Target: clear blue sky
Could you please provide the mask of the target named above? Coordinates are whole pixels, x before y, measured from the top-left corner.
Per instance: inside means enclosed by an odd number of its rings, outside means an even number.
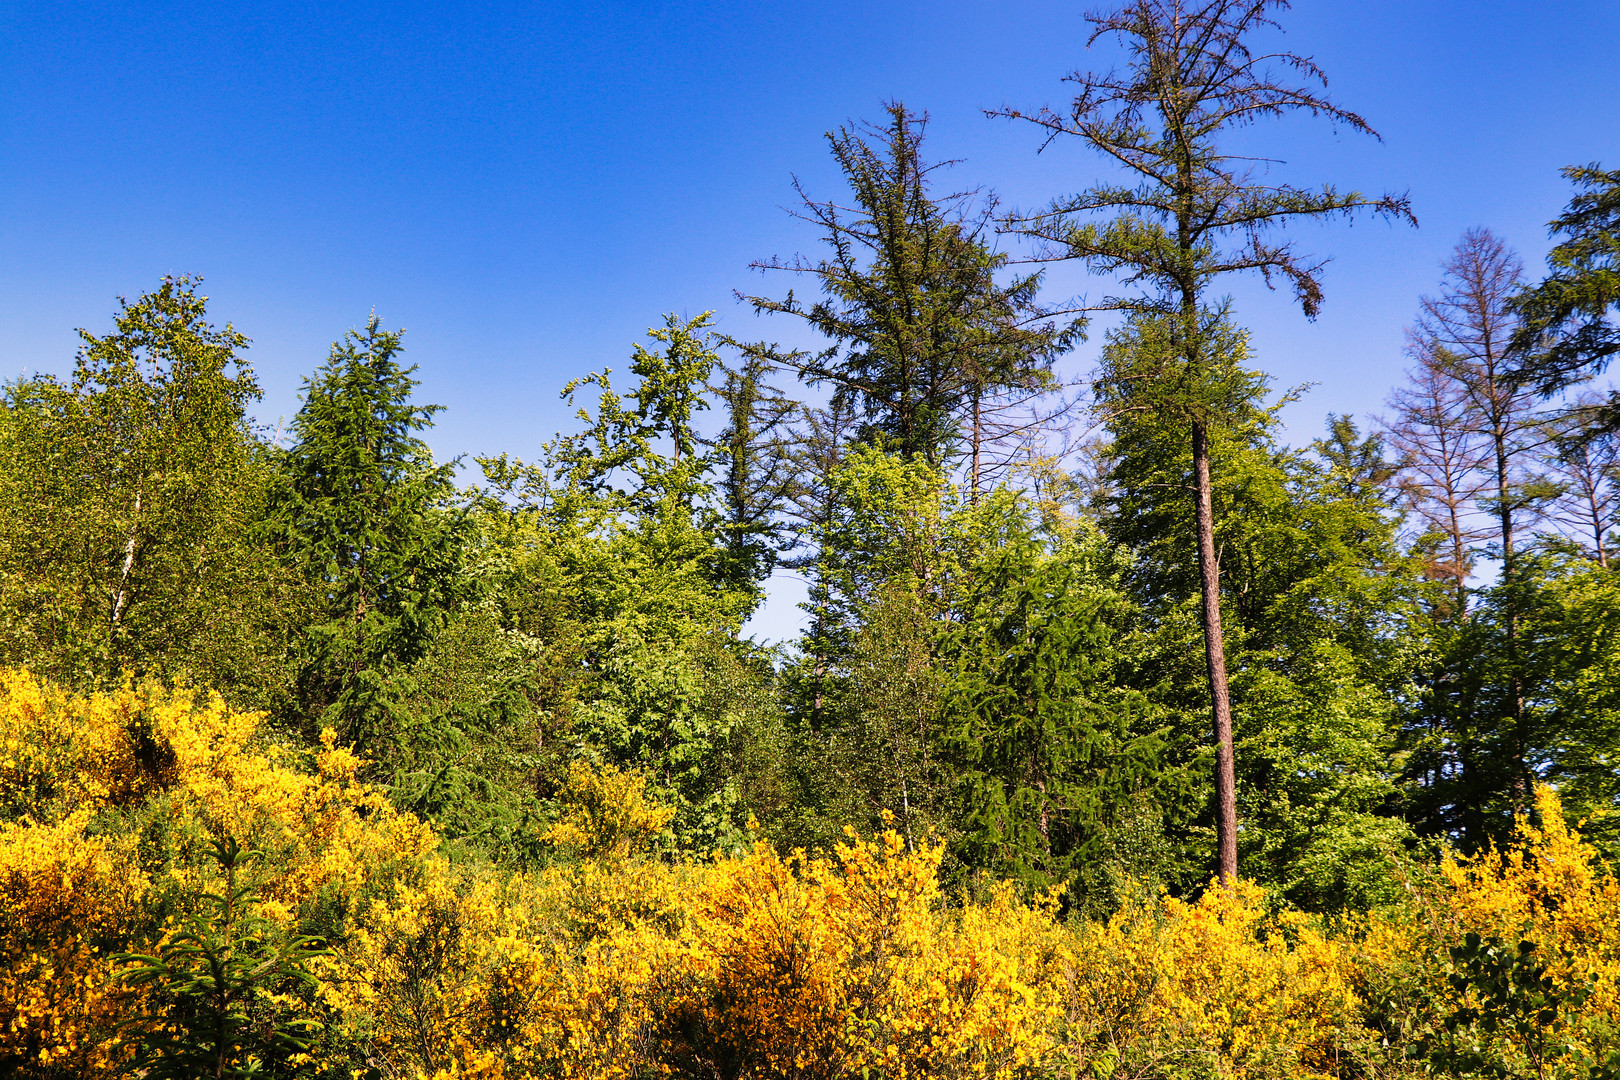
[[[408,358],[421,365],[422,398],[448,406],[430,440],[440,455],[507,450],[527,457],[567,419],[555,393],[567,379],[605,365],[622,368],[631,343],[664,312],[715,309],[727,331],[789,338],[736,305],[731,290],[762,285],[745,270],[749,259],[813,249],[813,238],[783,213],[794,172],[817,194],[838,192],[821,133],[851,118],[877,117],[886,97],[932,113],[931,155],[963,159],[958,184],[994,186],[1009,204],[1029,206],[1094,180],[1099,166],[1077,147],[1037,154],[1034,130],[984,118],[983,108],[1064,103],[1063,73],[1107,60],[1084,51],[1083,3],[833,2],[811,5],[716,3],[65,3],[0,6],[0,375],[69,368],[78,325],[104,331],[118,294],[138,294],[172,271],[203,274],[213,314],[251,336],[267,422],[296,411],[298,381],[324,358],[329,343],[375,308],[388,325],[407,327]],[[1285,161],[1288,178],[1412,193],[1420,230],[1367,222],[1300,230],[1305,249],[1333,255],[1323,315],[1313,324],[1255,283],[1235,289],[1237,319],[1253,328],[1259,362],[1282,382],[1321,384],[1289,417],[1297,441],[1315,436],[1324,412],[1374,412],[1402,372],[1401,332],[1464,228],[1486,224],[1520,249],[1534,274],[1547,247],[1544,225],[1569,197],[1559,166],[1596,160],[1620,168],[1620,85],[1612,62],[1620,31],[1616,0],[1529,4],[1484,0],[1305,0],[1283,15],[1286,46],[1321,63],[1335,99],[1368,117],[1383,143],[1294,122],[1253,131],[1252,144]],[[1088,287],[1072,270],[1052,270],[1054,294]]]

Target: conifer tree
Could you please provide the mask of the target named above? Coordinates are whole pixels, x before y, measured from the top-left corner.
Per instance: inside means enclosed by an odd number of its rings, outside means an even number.
[[[1513,339],[1511,349],[1519,364],[1518,376],[1546,395],[1604,371],[1620,348],[1620,170],[1605,171],[1595,163],[1564,168],[1563,174],[1577,186],[1577,192],[1562,215],[1549,224],[1552,235],[1565,237],[1548,255],[1549,274],[1541,283],[1524,289],[1513,300],[1513,309],[1522,324]],[[1620,392],[1611,391],[1609,400],[1596,415],[1605,429],[1620,429]]]
[[[1407,332],[1407,350],[1416,362],[1408,384],[1391,394],[1390,438],[1403,455],[1402,490],[1428,534],[1417,539],[1429,556],[1431,576],[1445,583],[1444,594],[1435,596],[1415,631],[1426,636],[1430,658],[1408,717],[1408,776],[1417,782],[1408,804],[1414,821],[1426,831],[1443,832],[1465,846],[1477,846],[1509,826],[1512,811],[1527,809],[1533,765],[1521,610],[1529,597],[1523,568],[1530,531],[1558,489],[1542,472],[1550,430],[1536,409],[1533,391],[1513,376],[1508,347],[1518,325],[1511,301],[1521,288],[1522,266],[1514,253],[1487,229],[1469,229],[1446,262],[1439,292],[1420,298],[1419,315]],[[1468,582],[1477,558],[1496,560],[1501,570],[1494,588],[1474,589]]]
[[[1130,610],[1109,579],[1109,545],[1094,533],[1056,557],[1036,554],[1030,544],[1009,546],[982,568],[960,624],[951,635],[947,653],[951,676],[943,741],[957,775],[961,807],[957,847],[967,865],[1007,875],[1037,889],[1065,884],[1072,902],[1085,900],[1082,878],[1095,876],[1109,845],[1111,829],[1161,777],[1164,731],[1151,728],[1152,710],[1146,697],[1120,684],[1118,628]],[[1159,867],[1131,866],[1128,870],[1153,872]]]
[[[1549,516],[1567,530],[1569,538],[1603,569],[1609,568],[1610,534],[1620,519],[1620,432],[1606,430],[1602,422],[1603,399],[1593,393],[1580,395],[1567,413],[1551,425],[1548,444],[1551,454],[1545,462],[1559,490],[1549,509]]]
[[[1309,259],[1273,234],[1288,221],[1372,212],[1404,220],[1412,216],[1404,196],[1372,197],[1326,185],[1314,190],[1270,181],[1251,152],[1238,153],[1227,141],[1235,131],[1262,119],[1305,113],[1357,132],[1376,134],[1362,118],[1327,99],[1322,71],[1306,57],[1284,52],[1257,55],[1250,42],[1276,25],[1269,15],[1287,0],[1141,0],[1093,18],[1092,40],[1116,38],[1129,56],[1124,71],[1078,72],[1067,77],[1080,88],[1066,112],[1003,110],[1000,115],[1034,122],[1051,140],[1075,137],[1125,172],[1124,182],[1104,183],[1056,200],[1043,212],[1009,218],[1009,227],[1035,240],[1046,259],[1074,259],[1140,290],[1110,297],[1096,306],[1155,320],[1169,343],[1158,378],[1163,398],[1159,406],[1176,412],[1192,447],[1190,484],[1197,512],[1196,546],[1215,747],[1218,867],[1224,880],[1236,875],[1237,859],[1231,709],[1227,684],[1211,492],[1210,413],[1204,384],[1211,370],[1210,328],[1220,321],[1212,301],[1215,284],[1243,270],[1286,281],[1307,317],[1314,317],[1322,301],[1322,262]]]
[[[333,346],[328,360],[305,384],[303,405],[290,426],[294,442],[283,461],[285,480],[280,516],[286,546],[318,597],[318,620],[308,628],[296,685],[304,720],[317,727],[334,726],[342,738],[377,752],[393,737],[412,664],[425,654],[447,613],[461,598],[461,515],[452,508],[452,464],[435,465],[430,451],[416,433],[428,427],[439,407],[412,404],[415,368],[400,367],[401,332],[384,330],[374,313],[363,331],[352,331]]]
[[[719,470],[716,486],[719,495],[724,567],[720,575],[733,586],[757,590],[774,569],[778,558],[792,543],[780,517],[797,482],[792,470],[788,422],[799,405],[769,383],[775,367],[758,350],[746,349],[736,368],[722,366],[723,378],[712,390],[727,414],[727,425],[712,443]]]
[[[1049,365],[1077,333],[1035,302],[1041,275],[1024,273],[1001,285],[994,278],[1008,260],[987,245],[993,199],[975,204],[974,192],[935,196],[933,175],[952,162],[927,162],[921,154],[927,119],[891,102],[887,127],[841,128],[827,139],[854,197],[853,207],[814,199],[795,181],[804,209],[799,216],[821,228],[828,258],[772,259],[752,264],[761,271],[785,271],[813,278],[825,296],[808,305],[790,291],[784,299],[745,296],[756,311],[796,316],[832,343],[821,352],[777,351],[772,357],[813,385],[827,385],[866,417],[865,438],[939,468],[951,457],[967,423],[971,440],[987,400],[1006,390],[1042,391],[1053,386]]]

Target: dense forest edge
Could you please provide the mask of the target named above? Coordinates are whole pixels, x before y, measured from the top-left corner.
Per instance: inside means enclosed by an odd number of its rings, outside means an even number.
[[[1543,274],[1482,226],[1461,237],[1406,331],[1407,374],[1377,418],[1332,414],[1309,446],[1284,442],[1278,412],[1303,394],[1272,386],[1225,291],[1233,275],[1258,272],[1312,318],[1325,300],[1323,262],[1285,239],[1287,222],[1372,216],[1416,222],[1406,196],[1287,185],[1223,147],[1236,128],[1297,113],[1372,135],[1305,56],[1249,52],[1286,4],[1144,0],[1092,19],[1122,66],[1076,74],[1072,107],[996,117],[1097,151],[1114,173],[1036,210],[1007,210],[988,192],[948,193],[948,163],[927,156],[927,117],[898,102],[826,137],[846,190],[796,193],[812,255],[762,259],[736,301],[810,349],[720,333],[711,315],[663,317],[618,373],[604,368],[560,388],[578,415],[538,456],[434,460],[403,332],[374,315],[333,344],[284,431],[259,426],[248,337],[211,311],[199,278],[172,275],[116,307],[110,331],[84,331],[71,375],[22,377],[0,391],[0,1073],[22,1077],[470,1077],[909,1078],[1612,1077],[1620,1073],[1620,598],[1620,395],[1598,384],[1620,343],[1620,171],[1573,165]],[[809,583],[801,636],[764,646],[743,630],[782,571]],[[1053,301],[1042,268],[1065,259],[1104,276],[1101,298]],[[1089,339],[1096,366],[1078,383],[1059,374]]]

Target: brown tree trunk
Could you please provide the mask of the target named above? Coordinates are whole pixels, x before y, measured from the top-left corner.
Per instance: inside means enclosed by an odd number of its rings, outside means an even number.
[[[972,408],[970,501],[976,504],[979,498],[982,432],[982,417],[981,413],[983,392],[981,388],[974,393]]]
[[[1224,637],[1220,613],[1219,572],[1214,543],[1212,493],[1207,428],[1201,421],[1193,424],[1193,452],[1196,492],[1196,517],[1198,560],[1201,588],[1201,611],[1216,744],[1216,822],[1219,876],[1224,884],[1233,882],[1237,875],[1235,776],[1232,720],[1224,652]]]
[[[1502,558],[1501,583],[1506,591],[1505,626],[1508,667],[1508,704],[1513,741],[1514,773],[1512,788],[1515,813],[1524,813],[1528,805],[1529,788],[1523,708],[1523,689],[1519,650],[1518,619],[1518,595],[1514,543],[1514,526],[1509,498],[1510,489],[1507,443],[1501,420],[1496,420],[1493,432],[1496,467],[1496,482]],[[1491,400],[1493,404],[1501,399],[1493,376],[1490,380]]]

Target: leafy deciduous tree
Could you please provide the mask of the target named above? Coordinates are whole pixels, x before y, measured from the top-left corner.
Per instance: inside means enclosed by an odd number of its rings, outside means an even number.
[[[0,507],[7,524],[0,546],[0,594],[7,659],[76,680],[118,679],[122,670],[169,674],[186,669],[227,691],[260,692],[274,677],[254,662],[276,651],[266,629],[282,614],[282,579],[251,536],[268,488],[263,453],[246,426],[245,410],[260,391],[242,355],[248,340],[232,327],[212,327],[196,280],[179,276],[131,302],[121,300],[113,332],[101,337],[81,329],[82,346],[69,385],[45,375],[8,386],[0,413]]]

